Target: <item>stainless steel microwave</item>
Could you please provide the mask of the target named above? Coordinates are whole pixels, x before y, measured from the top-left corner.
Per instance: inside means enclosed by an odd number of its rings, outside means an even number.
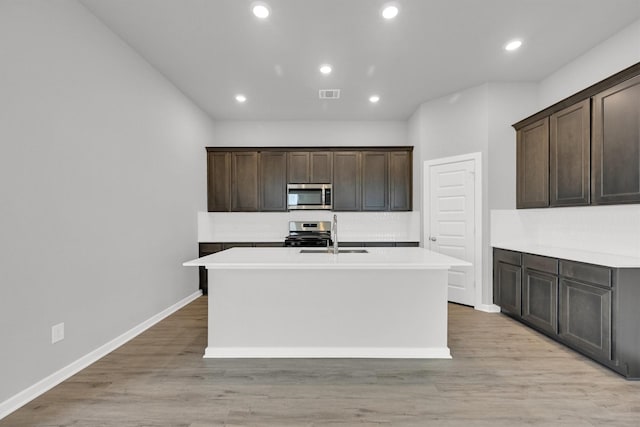
[[[287,184],[287,190],[288,210],[295,210],[305,209],[309,210],[313,209],[320,210],[332,210],[332,184],[313,184]]]

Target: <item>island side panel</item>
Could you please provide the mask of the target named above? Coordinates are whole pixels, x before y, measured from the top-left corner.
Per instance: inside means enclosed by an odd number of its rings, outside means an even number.
[[[209,316],[208,347],[204,357],[346,357],[451,358],[447,343],[447,270],[374,270],[352,269],[341,270],[321,269],[253,269],[241,270],[210,269],[209,274]]]

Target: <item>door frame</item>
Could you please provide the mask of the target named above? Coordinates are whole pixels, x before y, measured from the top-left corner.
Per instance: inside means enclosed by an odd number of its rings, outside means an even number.
[[[430,188],[430,167],[447,164],[463,162],[470,160],[474,162],[474,249],[475,253],[473,262],[474,266],[474,282],[475,288],[474,309],[482,308],[483,282],[482,220],[483,213],[482,194],[482,152],[475,152],[459,155],[429,160],[424,161],[423,170],[423,247],[428,247],[428,238],[430,230],[430,210],[429,208],[431,199]]]

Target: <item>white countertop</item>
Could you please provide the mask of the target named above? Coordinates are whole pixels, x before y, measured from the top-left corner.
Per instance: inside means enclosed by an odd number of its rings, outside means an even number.
[[[421,248],[382,248],[369,247],[365,248],[342,248],[347,250],[360,249],[366,249],[369,253],[343,253],[335,255],[331,253],[301,253],[302,249],[311,250],[315,248],[233,248],[200,258],[183,263],[184,266],[203,266],[209,269],[414,269],[448,269],[453,266],[471,266],[471,263]]]
[[[504,243],[494,244],[492,247],[544,256],[574,261],[617,268],[640,268],[640,257],[603,253],[578,249],[564,248],[539,245],[517,242],[515,243]]]

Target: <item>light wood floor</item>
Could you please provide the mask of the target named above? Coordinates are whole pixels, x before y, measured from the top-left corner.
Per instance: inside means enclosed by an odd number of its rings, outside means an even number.
[[[640,382],[630,382],[601,366],[500,314],[489,314],[453,304],[449,306],[449,343],[454,360],[379,360],[347,359],[214,360],[202,358],[206,342],[206,297],[202,297],[72,378],[0,421],[0,426],[216,426],[220,425],[315,426],[387,425],[408,426],[514,426],[524,425],[575,426],[640,426]]]

